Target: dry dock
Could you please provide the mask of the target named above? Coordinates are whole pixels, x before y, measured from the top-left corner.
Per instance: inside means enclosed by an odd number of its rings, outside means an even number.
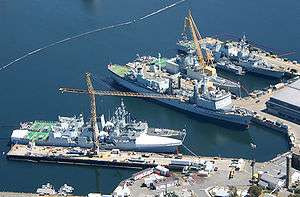
[[[37,162],[49,162],[53,163],[74,164],[81,165],[102,166],[107,167],[130,168],[141,169],[150,167],[154,167],[158,165],[162,165],[174,170],[178,169],[178,166],[171,165],[173,160],[178,160],[179,156],[175,154],[168,154],[146,153],[137,152],[121,151],[116,154],[111,151],[105,150],[101,151],[98,155],[88,156],[69,154],[68,153],[72,148],[59,147],[39,146],[29,147],[25,145],[14,145],[11,149],[7,154],[6,157],[11,160],[21,160]],[[187,161],[192,162],[199,163],[201,159],[206,159],[203,157],[197,157],[188,155],[180,156],[180,161]],[[213,158],[205,158],[207,159],[211,159]]]

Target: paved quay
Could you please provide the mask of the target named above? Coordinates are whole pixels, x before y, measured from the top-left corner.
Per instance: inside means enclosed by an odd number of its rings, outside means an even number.
[[[110,167],[129,168],[133,168],[140,169],[148,167],[153,167],[158,165],[167,166],[172,168],[172,161],[176,160],[187,161],[197,163],[204,159],[215,159],[210,157],[199,157],[188,155],[166,154],[151,153],[147,153],[127,151],[121,151],[117,154],[112,151],[108,150],[102,150],[98,155],[88,156],[78,155],[69,153],[73,148],[60,147],[42,146],[34,146],[30,147],[26,145],[21,145],[17,144],[12,146],[10,150],[6,155],[7,158],[13,160],[36,161],[42,162],[61,163],[67,164],[90,165]],[[80,150],[84,151],[87,149],[82,149]]]
[[[231,188],[236,188],[241,193],[246,192],[251,185],[251,161],[238,159],[215,159],[213,160],[206,160],[206,162],[213,162],[214,169],[207,174],[200,173],[198,170],[192,170],[188,173],[172,172],[167,176],[162,175],[156,171],[152,174],[142,172],[135,174],[131,177],[121,182],[114,191],[113,194],[117,195],[121,193],[130,191],[130,195],[138,197],[151,196],[156,196],[166,191],[170,193],[174,192],[178,195],[184,197],[188,197],[192,196],[197,197],[211,196],[215,189],[220,190],[227,191]],[[272,177],[275,181],[284,181],[286,173],[286,157],[292,153],[288,152],[277,157],[267,162],[259,163],[255,163],[255,173],[259,172],[263,172],[265,176]],[[282,189],[279,196],[288,196],[289,192],[284,189]],[[237,161],[242,160],[240,167],[236,168]],[[151,184],[146,182],[153,181],[153,186],[151,189]],[[230,176],[231,172],[233,176]],[[140,175],[144,174],[144,176]]]
[[[16,192],[0,192],[0,197],[36,197],[40,196],[40,195],[32,193],[28,193]],[[68,195],[70,197],[82,197],[84,196],[80,196]],[[59,197],[59,195],[51,195],[51,197]]]
[[[214,186],[225,187],[229,185],[239,187],[237,188],[245,190],[251,185],[249,181],[251,176],[246,169],[250,162],[243,159],[243,164],[240,170],[236,171],[235,172],[232,178],[229,178],[229,173],[233,170],[233,166],[232,160],[228,159],[216,159],[212,160],[205,160],[214,163],[214,170],[207,176],[199,175],[197,170],[193,173],[185,174],[178,172],[173,172],[167,177],[159,176],[155,174],[157,178],[156,183],[160,184],[159,188],[153,189],[148,189],[150,187],[142,186],[146,179],[154,175],[145,176],[137,180],[133,180],[135,175],[127,180],[122,181],[112,194],[118,194],[117,191],[121,188],[128,187],[132,196],[138,197],[151,196],[155,196],[166,190],[165,185],[166,185],[168,192],[176,192],[177,195],[182,196],[198,196],[200,197],[207,196],[208,189]],[[173,184],[174,181],[177,184]]]
[[[262,118],[266,118],[266,120],[270,120],[274,122],[279,121],[288,126],[288,135],[290,139],[292,147],[300,148],[300,125],[297,124],[287,120],[273,115],[266,112],[266,103],[275,92],[285,91],[284,90],[288,87],[286,86],[278,90],[274,90],[269,92],[264,92],[266,93],[256,98],[249,97],[243,98],[241,98],[233,100],[233,104],[239,107],[242,107],[254,112]]]

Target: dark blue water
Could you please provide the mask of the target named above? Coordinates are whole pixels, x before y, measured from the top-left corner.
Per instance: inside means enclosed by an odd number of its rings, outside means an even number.
[[[300,41],[299,27],[300,23],[300,1],[296,0],[283,1],[277,0],[206,0],[193,0],[147,20],[127,27],[101,32],[51,48],[42,53],[34,55],[0,73],[0,152],[9,150],[6,145],[13,127],[3,127],[3,125],[17,125],[21,121],[38,119],[55,120],[58,115],[74,115],[83,112],[88,118],[89,100],[85,95],[62,95],[57,91],[60,86],[75,87],[85,87],[84,80],[84,72],[91,72],[100,77],[104,77],[108,74],[105,68],[109,62],[125,63],[134,58],[137,53],[143,55],[156,55],[160,53],[165,56],[171,56],[175,54],[175,44],[183,29],[183,19],[190,5],[193,9],[193,14],[200,30],[205,35],[211,35],[229,33],[240,36],[244,33],[252,40],[261,45],[266,46],[279,53],[287,51],[296,51],[297,53],[289,57],[299,61]],[[46,1],[30,0],[26,1],[12,0],[0,0],[0,66],[5,64],[24,53],[65,37],[97,28],[129,20],[153,11],[174,2],[170,0],[152,0],[148,1],[130,0],[117,1],[113,0],[82,0],[64,1],[58,0]],[[285,152],[289,147],[284,136],[264,128],[253,126],[246,132],[224,128],[203,120],[194,119],[189,116],[141,99],[125,99],[128,109],[137,117],[144,120],[149,120],[152,126],[175,128],[189,128],[186,143],[193,151],[201,155],[217,155],[229,157],[240,157],[249,158],[251,154],[249,144],[252,140],[258,145],[255,154],[256,159],[261,161],[270,159],[279,153]],[[89,167],[41,164],[7,161],[3,155],[0,155],[0,190],[27,191],[34,191],[37,187],[46,182],[51,182],[57,187],[64,183],[74,185],[77,193],[82,194],[96,191],[111,192],[119,181],[130,175],[134,171]],[[97,99],[98,112],[107,114],[109,109],[115,106],[120,102],[120,98],[106,97]],[[264,87],[276,81],[263,79],[255,76],[247,76],[244,84],[249,90]]]

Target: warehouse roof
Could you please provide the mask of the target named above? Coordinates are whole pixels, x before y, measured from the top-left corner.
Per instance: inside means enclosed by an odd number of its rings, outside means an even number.
[[[288,86],[292,88],[297,89],[300,91],[300,79],[298,79],[298,80],[294,82],[289,85]]]
[[[270,98],[272,98],[295,106],[300,107],[300,80],[298,80],[293,83],[289,85],[288,86],[287,88],[276,93]]]

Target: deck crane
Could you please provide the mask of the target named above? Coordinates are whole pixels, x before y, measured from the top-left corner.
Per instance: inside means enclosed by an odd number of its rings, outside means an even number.
[[[192,16],[191,11],[190,12],[189,10],[188,15],[185,19],[184,28],[184,32],[186,32],[186,28],[189,27],[191,31],[197,54],[198,62],[200,64],[202,71],[203,72],[207,74],[208,76],[212,76],[216,75],[216,70],[215,68],[211,66],[213,62],[212,54],[211,54],[210,50],[206,49],[205,48],[206,56],[205,58],[204,58],[201,47],[201,44],[203,44],[203,40],[201,35],[196,25]]]
[[[147,93],[121,92],[123,91],[103,91],[95,90],[93,87],[92,83],[91,74],[90,73],[86,73],[85,78],[87,86],[87,89],[67,88],[62,87],[58,89],[63,93],[68,92],[66,93],[84,94],[88,94],[90,98],[91,128],[92,126],[93,134],[93,145],[92,152],[95,153],[99,153],[100,146],[99,141],[99,129],[97,123],[96,103],[96,99],[95,96],[112,96],[133,97],[149,98],[160,99],[176,99],[180,100],[182,98],[181,97],[170,95],[163,94]]]

